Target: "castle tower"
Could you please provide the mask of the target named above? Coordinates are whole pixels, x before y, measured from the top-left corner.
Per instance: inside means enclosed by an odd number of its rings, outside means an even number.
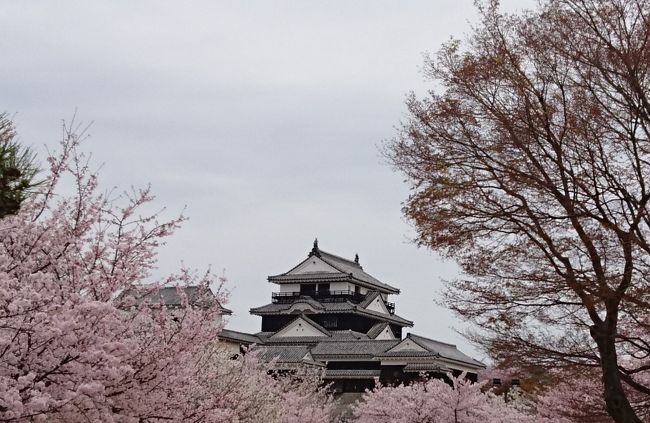
[[[395,314],[395,304],[389,301],[389,296],[399,294],[399,289],[381,282],[364,271],[358,260],[358,254],[352,261],[319,249],[317,240],[308,257],[286,272],[279,275],[268,277],[268,281],[279,286],[279,290],[272,293],[272,303],[251,309],[251,314],[262,316],[262,331],[269,334],[282,330],[281,337],[300,336],[306,330],[303,326],[299,331],[295,326],[287,327],[299,315],[306,317],[328,331],[351,331],[366,334],[370,331],[375,335],[372,339],[387,340],[401,339],[402,329],[414,323]]]
[[[250,334],[224,329],[219,338],[236,346],[255,344],[263,359],[276,360],[276,365],[286,368],[301,364],[325,367],[325,381],[332,382],[339,393],[361,392],[374,386],[375,377],[385,383],[408,382],[419,377],[421,371],[442,378],[446,372],[457,374],[465,371],[470,379],[476,380],[477,371],[485,365],[462,353],[453,345],[413,334],[403,335],[403,328],[414,326],[412,322],[398,315],[391,297],[400,294],[399,289],[380,281],[363,270],[357,254],[352,261],[321,250],[316,239],[306,258],[284,273],[268,277],[268,281],[278,287],[271,295],[271,303],[250,309],[251,314],[262,316],[261,332]]]

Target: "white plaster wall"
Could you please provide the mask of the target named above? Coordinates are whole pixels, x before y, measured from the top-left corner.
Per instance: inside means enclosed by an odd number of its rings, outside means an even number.
[[[300,284],[281,284],[280,287],[280,292],[299,292],[300,290]]]
[[[390,350],[388,351],[425,351],[427,350],[423,348],[418,345],[411,340],[409,339],[405,339],[405,340]]]
[[[331,266],[320,259],[316,257],[312,257],[304,262],[299,266],[290,272],[289,274],[301,274],[321,272],[332,273],[339,273],[339,271]]]
[[[327,336],[302,319],[297,319],[272,337],[287,337],[310,336]]]
[[[389,314],[381,298],[381,296],[377,296],[365,309],[369,310],[385,314]]]
[[[347,282],[336,282],[331,284],[333,285],[331,286],[336,286],[336,288],[332,287],[331,290],[346,290],[354,292],[355,290],[355,284]],[[360,286],[360,293],[365,294],[368,290]]]
[[[396,339],[389,327],[388,326],[374,339],[379,340],[389,340]]]
[[[330,290],[335,291],[349,290],[350,288],[350,284],[346,282],[334,282],[330,284]]]

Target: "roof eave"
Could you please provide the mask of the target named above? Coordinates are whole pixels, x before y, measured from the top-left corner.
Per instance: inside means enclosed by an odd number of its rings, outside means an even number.
[[[266,280],[270,283],[281,284],[288,284],[299,283],[299,281],[346,281],[353,282],[358,285],[370,289],[378,291],[385,294],[396,295],[401,294],[399,289],[386,284],[386,286],[381,286],[355,277],[349,274],[332,274],[332,276],[325,276],[321,275],[316,277],[311,278],[305,274],[300,275],[282,275],[268,276]]]

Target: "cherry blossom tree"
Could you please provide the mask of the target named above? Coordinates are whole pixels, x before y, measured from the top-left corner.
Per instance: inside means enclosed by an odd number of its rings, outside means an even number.
[[[544,375],[544,382],[540,384],[541,388],[533,390],[532,403],[539,417],[562,419],[578,423],[608,423],[614,421],[608,413],[605,401],[602,394],[603,390],[603,382],[597,368],[587,368],[581,367],[560,367],[547,371]],[[625,387],[631,406],[642,421],[650,421],[650,397],[629,387]],[[636,358],[631,355],[621,357],[621,368],[640,368],[648,365],[647,359]],[[650,372],[646,371],[634,373],[633,377],[641,383],[648,384],[650,377]]]
[[[440,379],[431,379],[405,386],[380,386],[366,393],[356,405],[353,413],[359,423],[416,423],[427,422],[472,423],[476,422],[501,423],[520,423],[540,421],[511,404],[506,404],[502,398],[484,390],[485,383],[473,383],[466,379],[464,374],[457,377],[447,374],[451,385]]]
[[[163,302],[144,300],[139,292],[155,293],[160,286],[198,286],[203,297],[214,298],[209,286],[220,281],[208,272],[200,274],[184,269],[161,280],[151,281],[156,261],[156,251],[181,223],[183,217],[162,221],[158,214],[144,214],[152,199],[149,189],[131,191],[121,196],[98,192],[97,175],[90,170],[88,159],[78,149],[80,138],[67,125],[59,154],[48,157],[49,175],[37,193],[26,200],[16,214],[0,219],[0,421],[86,422],[91,421],[147,422],[154,421],[222,422],[241,421],[298,422],[326,422],[331,406],[315,378],[279,377],[252,357],[241,361],[227,361],[218,351],[216,336],[220,328],[218,321],[223,295],[218,293],[215,302],[190,303],[180,287],[181,306],[171,311]],[[62,195],[59,191],[71,191],[72,195]]]
[[[203,373],[201,386],[206,387],[211,392],[224,393],[218,398],[220,414],[228,421],[248,422],[315,423],[328,423],[334,420],[334,403],[322,381],[322,370],[299,366],[291,371],[277,371],[274,362],[265,362],[259,359],[255,351],[248,353],[233,360],[228,352],[215,345],[211,355],[204,357],[206,369]]]
[[[566,372],[556,373],[557,382],[538,394],[535,399],[535,408],[538,415],[547,418],[552,421],[553,418],[571,422],[608,423],[613,422],[612,418],[607,414],[605,403],[602,396],[602,383],[595,372],[590,372],[583,370],[577,374]]]

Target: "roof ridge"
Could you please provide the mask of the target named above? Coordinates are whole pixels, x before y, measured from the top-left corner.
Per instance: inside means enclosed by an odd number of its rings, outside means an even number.
[[[419,343],[414,337],[434,342],[454,348],[458,353],[465,357],[461,359],[457,357],[451,357],[446,355],[442,352],[438,351],[437,356],[446,360],[448,360],[467,363],[468,362],[465,358],[469,359],[472,362],[485,366],[485,364],[469,355],[459,350],[456,345],[447,343],[424,337],[420,335],[410,333],[406,336],[418,345],[423,346],[421,347],[426,348]]]
[[[332,313],[355,312],[357,304],[352,303],[348,298],[344,301],[338,302],[327,302],[323,303],[315,301],[323,307],[322,309],[317,310],[322,313],[324,311]],[[292,307],[294,303],[269,303],[261,306],[250,308],[249,311],[252,314],[264,313],[271,314],[280,314],[285,313]],[[264,311],[263,308],[273,307],[276,309]],[[342,306],[334,308],[330,306]]]
[[[353,274],[349,272],[347,272],[341,269],[330,261],[331,260],[326,260],[326,258],[321,255],[319,258],[323,261],[337,270],[341,273],[345,275],[348,275],[353,278]],[[330,253],[324,253],[327,255]]]
[[[325,307],[321,301],[319,301],[312,297],[308,295],[300,295],[297,299],[296,298],[286,310],[290,310],[295,304],[300,303],[307,304],[317,309],[322,309],[324,311]],[[312,304],[312,302],[317,304]]]
[[[429,338],[419,335],[409,332],[407,335],[407,337],[415,337],[429,341],[435,342],[441,344],[453,347],[457,349],[457,345],[441,341],[436,340],[431,338]]]
[[[362,307],[365,308],[381,294],[378,291],[374,290],[367,294],[363,301],[358,304]]]
[[[267,276],[267,281],[269,281],[270,282],[272,278],[274,278],[287,275],[297,268],[301,266],[304,263],[312,258],[312,256],[311,255],[301,261],[297,264],[287,271],[276,275],[273,275]],[[318,256],[316,257],[320,258],[322,257]],[[337,269],[337,270],[341,271],[338,269]]]
[[[432,351],[424,345],[423,345],[416,339],[410,336],[408,336],[412,334],[409,333],[407,336],[408,340],[409,339],[417,345],[429,352],[432,353],[433,353],[437,356],[440,356],[440,352],[438,351]],[[422,338],[424,337],[420,337],[418,338]]]
[[[362,266],[357,262],[353,260],[350,260],[332,253],[322,250],[318,247],[318,243],[317,238],[314,242],[314,246],[308,257],[300,262],[292,268],[285,272],[277,275],[268,276],[267,279],[273,278],[274,277],[286,275],[297,268],[305,262],[315,256],[333,267],[340,272],[347,275],[348,273],[342,270],[328,261],[323,259],[322,255],[330,256],[336,259],[342,260],[346,262],[350,265],[355,266],[362,270],[363,270]]]
[[[384,321],[396,323],[411,327],[413,326],[413,322],[400,316],[395,314],[387,315],[380,313],[364,308],[359,308],[357,304],[354,310],[363,314],[368,314],[372,316]],[[409,323],[403,323],[399,322],[399,319],[403,320]]]
[[[346,262],[351,265],[353,265],[361,269],[362,269],[362,266],[357,262],[329,252],[323,250],[319,250],[321,254],[324,254],[332,257],[338,259],[342,260]]]
[[[249,342],[252,344],[260,345],[264,343],[263,339],[258,336],[257,334],[253,334],[224,328],[218,333],[217,338],[220,339],[229,339],[241,342],[242,340],[244,343]]]
[[[376,339],[376,338],[389,324],[388,322],[379,322],[377,323],[376,323],[370,328],[366,334],[372,339]]]
[[[256,334],[245,332],[234,330],[226,328],[222,328],[220,333],[223,333],[221,332],[225,331],[242,334],[246,335],[257,336]]]
[[[349,333],[351,332],[361,334],[366,334],[363,332],[358,331],[351,329],[335,329],[330,331],[333,333]]]

